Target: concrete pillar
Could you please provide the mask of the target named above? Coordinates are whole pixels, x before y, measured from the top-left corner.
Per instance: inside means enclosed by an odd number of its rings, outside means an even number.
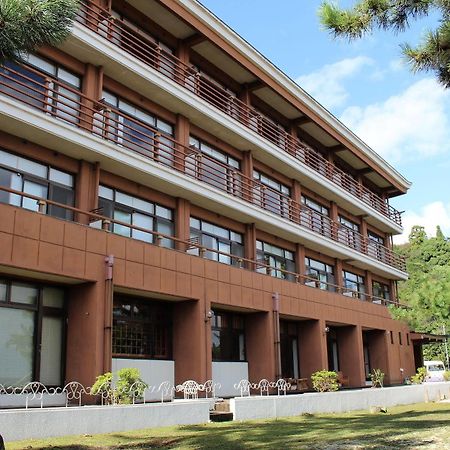
[[[177,198],[177,202],[175,212],[175,236],[179,239],[185,241],[189,239],[190,235],[190,202],[187,200],[181,198]],[[177,242],[175,246],[177,250],[186,251],[186,246],[181,243]]]
[[[342,260],[338,259],[335,259],[335,283],[337,287],[337,293],[341,293],[342,292],[343,284],[343,273],[342,275],[343,267]]]
[[[248,201],[252,201],[253,197],[253,188],[252,190],[253,182],[253,157],[251,151],[243,151],[243,156],[241,168],[243,174],[246,179],[244,180],[242,188],[242,194],[244,199]]]
[[[363,352],[363,347],[362,330],[360,325],[349,325],[351,326],[335,327],[337,335],[340,371],[349,378],[349,387],[360,387],[365,385],[364,359]]]
[[[372,274],[371,272],[366,270],[365,273],[365,288],[367,296],[366,301],[372,302],[373,300],[372,296],[373,296]]]
[[[245,258],[252,260],[256,260],[256,227],[254,223],[250,224],[246,224],[245,229],[244,239],[245,253]],[[250,270],[255,269],[251,263],[246,263],[246,268]]]
[[[299,323],[299,348],[300,376],[303,378],[308,378],[310,384],[310,378],[313,373],[320,370],[326,370],[328,365],[325,327],[326,325],[323,319],[313,320],[303,321]]]
[[[179,384],[187,380],[192,379],[202,383],[211,377],[211,350],[210,339],[207,339],[206,334],[208,330],[210,335],[210,322],[205,322],[205,311],[201,301],[187,301],[175,303],[173,318],[173,356],[175,363],[175,382]]]
[[[77,208],[88,212],[98,207],[98,197],[99,175],[100,169],[98,164],[94,165],[83,160],[79,160],[79,169],[77,175],[77,181],[75,189],[75,205]],[[89,224],[89,217],[84,214],[75,214],[75,220],[80,223],[85,224]]]
[[[275,358],[275,341],[272,312],[258,312],[247,316],[246,327],[246,352],[249,365],[249,379],[253,382],[257,382],[262,379],[274,380],[276,375]]]
[[[294,222],[299,223],[300,223],[300,219],[301,199],[301,187],[300,183],[296,180],[293,180],[292,185],[291,193],[291,197],[293,201],[293,206],[291,209],[291,218]]]
[[[175,164],[175,168],[180,171],[184,173],[185,161],[185,156],[187,152],[187,147],[189,147],[190,128],[190,124],[188,119],[182,115],[178,114],[176,118],[175,130],[175,140],[180,144],[176,146]]]
[[[304,246],[300,244],[296,244],[295,260],[296,268],[296,272],[301,276],[305,275],[305,248]],[[299,281],[299,282],[303,282],[303,280],[300,276]]]

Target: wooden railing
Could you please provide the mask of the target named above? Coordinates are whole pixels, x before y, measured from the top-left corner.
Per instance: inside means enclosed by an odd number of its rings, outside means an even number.
[[[398,225],[402,226],[401,213],[390,205],[382,198],[360,183],[347,173],[338,168],[310,146],[286,132],[283,127],[267,119],[256,110],[210,80],[169,52],[161,48],[154,42],[132,28],[120,19],[113,17],[109,11],[86,0],[82,3],[77,17],[77,21],[140,60],[160,73],[182,86],[280,148],[304,164],[368,205]]]
[[[11,97],[31,107],[39,109],[42,113],[71,124],[110,142],[136,152],[157,163],[214,187],[276,215],[353,249],[400,270],[405,271],[405,260],[383,245],[370,241],[368,237],[347,228],[332,219],[313,210],[297,201],[254,179],[247,177],[240,171],[203,154],[193,146],[187,147],[157,129],[126,114],[104,103],[91,99],[62,83],[29,67],[9,67],[0,70],[0,93]]]
[[[150,245],[162,246],[168,242],[172,243],[168,246],[174,251],[187,252],[197,249],[199,254],[190,256],[211,259],[206,256],[214,254],[218,256],[214,261],[219,261],[219,255],[226,257],[234,266],[243,269],[255,271],[272,276],[278,274],[277,278],[336,293],[349,297],[382,305],[393,305],[399,307],[407,307],[396,300],[392,300],[367,294],[367,293],[319,280],[306,274],[301,274],[266,264],[262,261],[246,258],[203,246],[200,242],[191,239],[184,240],[165,234],[151,230],[105,216],[93,211],[87,211],[24,192],[6,187],[0,185],[0,191],[15,197],[23,197],[36,202],[36,213],[47,214],[50,207],[67,211],[66,217],[73,217],[72,221],[76,221],[76,218],[86,217],[89,223],[100,223],[99,228],[106,232],[110,232],[112,224],[138,231],[152,236],[151,242],[144,241]]]

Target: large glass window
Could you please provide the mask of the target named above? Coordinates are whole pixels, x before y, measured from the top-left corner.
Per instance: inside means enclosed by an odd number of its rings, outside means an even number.
[[[7,386],[22,386],[31,381],[39,381],[48,386],[59,386],[62,382],[62,372],[64,329],[64,290],[56,288],[8,280],[0,280],[0,384]]]
[[[259,182],[254,184],[253,193],[254,202],[263,208],[278,215],[289,218],[290,212],[290,195],[291,191],[289,187],[264,174],[261,171],[253,170],[253,178]]]
[[[244,251],[243,238],[242,234],[233,231],[229,229],[212,224],[203,220],[191,217],[190,222],[190,236],[191,240],[207,248],[240,257],[244,257]],[[204,256],[209,259],[214,260],[230,265],[238,265],[238,258],[232,258],[229,256],[210,251],[206,251]],[[194,247],[188,250],[189,254],[199,255],[199,251],[198,247]]]
[[[209,184],[222,190],[228,191],[234,195],[238,195],[241,191],[240,161],[196,138],[191,136],[190,139],[190,147],[193,151],[186,158],[186,173]]]
[[[213,361],[245,361],[246,356],[245,345],[245,319],[244,315],[228,312],[218,311],[214,311],[211,321],[212,337],[212,355]]]
[[[257,260],[271,267],[270,269],[265,267],[258,267],[257,271],[261,273],[267,273],[274,277],[291,280],[292,281],[296,277],[292,274],[288,274],[284,271],[295,273],[295,261],[293,252],[276,246],[262,241],[256,240],[257,256]]]
[[[334,285],[335,283],[334,271],[334,267],[323,262],[313,259],[309,257],[305,257],[305,274],[308,277],[305,281],[305,285],[320,288],[320,289],[334,291],[335,289]]]
[[[70,206],[74,206],[74,176],[68,173],[55,168],[8,152],[0,149],[0,186],[2,186]],[[36,200],[2,191],[0,191],[0,202],[18,206],[38,212],[38,204]],[[71,220],[73,216],[72,212],[63,208],[52,205],[47,205],[47,213],[55,217]]]
[[[340,225],[338,233],[339,241],[344,243],[344,244],[353,248],[357,250],[361,250],[361,236],[359,233],[360,228],[359,224],[355,223],[343,216],[339,215],[338,217]]]
[[[297,323],[292,321],[280,320],[280,344],[281,356],[282,378],[290,378],[299,379],[299,366],[298,337],[299,331]]]
[[[97,115],[94,123],[96,132],[103,135],[119,144],[157,160],[163,164],[173,166],[174,157],[173,142],[167,138],[173,135],[173,126],[167,122],[161,119],[108,91],[103,91],[103,98],[105,103],[115,108],[119,112],[113,111],[108,113],[109,115],[107,122],[102,124],[106,116]]]
[[[383,237],[370,231],[368,233],[368,254],[380,260],[383,260],[385,255],[385,247],[384,249],[385,240]]]
[[[365,300],[365,278],[362,276],[345,270],[342,272],[343,278],[343,295],[359,298]]]
[[[101,208],[101,214],[119,221],[145,229],[152,231],[158,232],[165,235],[174,236],[173,210],[161,205],[135,197],[114,189],[101,185],[99,187],[99,208]],[[126,237],[130,237],[152,243],[154,242],[154,236],[150,233],[134,229],[126,225],[111,223],[111,231],[115,233]],[[161,245],[171,248],[173,247],[173,241],[169,239],[162,239]]]
[[[326,207],[308,197],[301,195],[301,202],[302,206],[300,215],[301,225],[306,227],[323,235],[330,236],[331,234],[331,223],[329,217],[329,209]]]
[[[30,105],[44,110],[59,118],[72,123],[78,123],[80,96],[78,92],[81,87],[81,77],[58,64],[33,54],[28,54],[24,59],[28,66],[19,65],[15,63],[7,63],[0,71],[0,77],[9,87],[1,87],[2,91]]]
[[[374,303],[383,304],[387,304],[391,300],[390,293],[390,289],[388,285],[377,281],[373,281],[372,286],[373,301]]]
[[[170,359],[172,355],[172,307],[170,303],[153,301],[148,299],[144,300],[127,297],[114,298],[113,317],[113,328],[112,351],[114,357],[124,357],[150,359]]]

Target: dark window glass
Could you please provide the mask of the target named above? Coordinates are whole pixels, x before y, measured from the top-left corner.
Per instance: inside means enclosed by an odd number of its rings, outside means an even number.
[[[377,281],[373,281],[372,285],[373,295],[373,302],[376,303],[381,304],[385,304],[389,303],[390,299],[390,290],[388,285],[382,283]]]
[[[343,295],[359,298],[365,300],[365,279],[364,277],[348,271],[342,271],[343,279]]]
[[[280,322],[280,345],[281,355],[282,377],[285,378],[299,378],[299,364],[298,341],[298,323],[282,320]]]
[[[245,361],[245,319],[243,315],[229,312],[215,311],[211,320],[212,340],[212,357],[214,361]]]
[[[290,187],[285,185],[266,175],[254,169],[253,174],[253,179],[259,182],[254,184],[253,193],[253,198],[254,202],[263,208],[278,215],[289,218],[290,214]]]
[[[331,222],[329,218],[329,209],[326,207],[308,197],[301,195],[301,202],[302,206],[300,214],[300,223],[304,226],[323,235],[327,236],[331,236]]]
[[[340,226],[338,230],[338,238],[340,242],[359,251],[361,250],[361,236],[359,233],[360,225],[340,215],[338,219],[339,219]]]
[[[172,342],[171,334],[172,326],[172,308],[170,304],[161,302],[157,302],[150,300],[141,300],[130,298],[114,298],[113,317],[113,354],[117,357],[121,356],[128,357],[138,357],[150,359],[170,359]]]
[[[394,332],[390,331],[390,340],[391,344],[394,344],[394,340],[393,333]]]
[[[276,246],[262,241],[256,241],[257,253],[257,261],[269,266],[271,267],[269,268],[262,266],[257,268],[257,271],[261,273],[266,273],[278,278],[287,279],[292,281],[296,278],[293,274],[295,273],[295,261],[293,252]],[[293,272],[288,274],[284,271]]]
[[[309,278],[305,279],[305,283],[307,286],[316,287],[320,288],[320,289],[333,291],[335,290],[334,283],[335,285],[334,271],[334,267],[320,261],[307,257],[305,257],[305,268],[306,270],[305,275]]]
[[[74,206],[74,179],[73,175],[54,168],[8,152],[0,149],[0,186],[2,186],[70,206]],[[18,195],[0,191],[0,202],[11,204],[35,211],[39,210],[37,201],[26,197],[22,197]],[[73,212],[57,206],[47,205],[47,214],[57,217],[69,220],[73,220]]]

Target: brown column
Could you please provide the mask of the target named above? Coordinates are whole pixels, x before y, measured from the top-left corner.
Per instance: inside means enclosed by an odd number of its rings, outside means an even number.
[[[372,280],[372,274],[371,272],[366,270],[365,273],[365,288],[367,296],[366,300],[370,302],[372,302],[373,291]]]
[[[242,184],[242,192],[244,199],[248,201],[252,201],[253,193],[252,187],[253,185],[253,157],[251,151],[243,151],[243,156],[241,168],[243,174],[246,178]]]
[[[80,126],[88,130],[92,129],[93,112],[95,108],[95,103],[101,96],[101,88],[103,75],[103,71],[97,67],[89,63],[85,67],[85,72],[83,78],[82,93],[88,98],[82,97],[81,102],[82,104],[80,118]]]
[[[330,218],[332,222],[332,231],[331,229],[332,237],[335,240],[339,239],[338,238],[338,231],[339,227],[338,212],[338,208],[336,203],[331,201],[330,206]]]
[[[185,156],[189,146],[190,128],[190,124],[188,119],[182,115],[178,114],[176,119],[175,132],[175,140],[181,145],[177,145],[176,148],[177,152],[175,156],[175,168],[180,171],[184,171],[185,161]]]
[[[210,375],[211,348],[207,345],[208,341],[205,334],[206,326],[204,310],[202,301],[186,301],[176,303],[174,308],[173,323],[173,356],[175,363],[175,382],[179,384],[187,380],[192,379],[201,382],[206,381]]]
[[[361,242],[361,250],[365,253],[367,253],[368,249],[367,245],[368,243],[368,232],[367,223],[364,217],[365,216],[360,216],[360,233],[363,237],[363,242]]]
[[[245,259],[256,260],[256,227],[254,223],[250,224],[246,224],[245,229],[244,241],[245,251]],[[247,263],[245,268],[252,270],[254,269],[252,264]]]
[[[185,241],[189,239],[190,235],[190,202],[186,200],[181,198],[177,198],[177,201],[175,213],[175,236],[179,239]],[[176,243],[176,249],[183,251],[186,251],[185,245],[181,243]]]
[[[327,359],[327,352],[325,326],[326,326],[324,319],[318,320],[310,320],[300,322],[299,329],[299,349],[300,371],[300,376],[303,378],[310,378],[312,373],[321,370],[326,370],[328,366]]]
[[[338,287],[337,291],[338,293],[342,292],[343,284],[343,278],[342,274],[343,266],[342,261],[339,259],[335,259],[335,283]]]
[[[301,193],[301,186],[298,180],[293,180],[291,192],[291,197],[293,201],[295,206],[291,209],[292,221],[293,219],[296,223],[300,223]]]
[[[304,246],[300,244],[296,244],[295,260],[296,268],[296,272],[301,276],[305,275],[305,248]],[[299,281],[299,282],[303,283],[303,280],[300,276]]]
[[[337,327],[335,329],[337,334],[339,357],[339,362],[340,370],[344,376],[348,376],[350,387],[360,387],[365,385],[365,377],[364,366],[363,349],[362,330],[360,325],[349,325],[351,326]]]
[[[246,325],[246,350],[249,367],[249,377],[250,381],[257,382],[262,379],[274,380],[276,375],[274,346],[275,340],[272,313],[266,312],[251,313],[247,318]]]
[[[85,161],[81,160],[79,162],[79,169],[76,180],[75,198],[75,206],[79,209],[86,211],[90,211],[98,207],[98,195],[99,173],[99,165],[97,164],[93,165]],[[80,223],[87,224],[89,223],[89,217],[84,214],[76,214],[75,220]]]

